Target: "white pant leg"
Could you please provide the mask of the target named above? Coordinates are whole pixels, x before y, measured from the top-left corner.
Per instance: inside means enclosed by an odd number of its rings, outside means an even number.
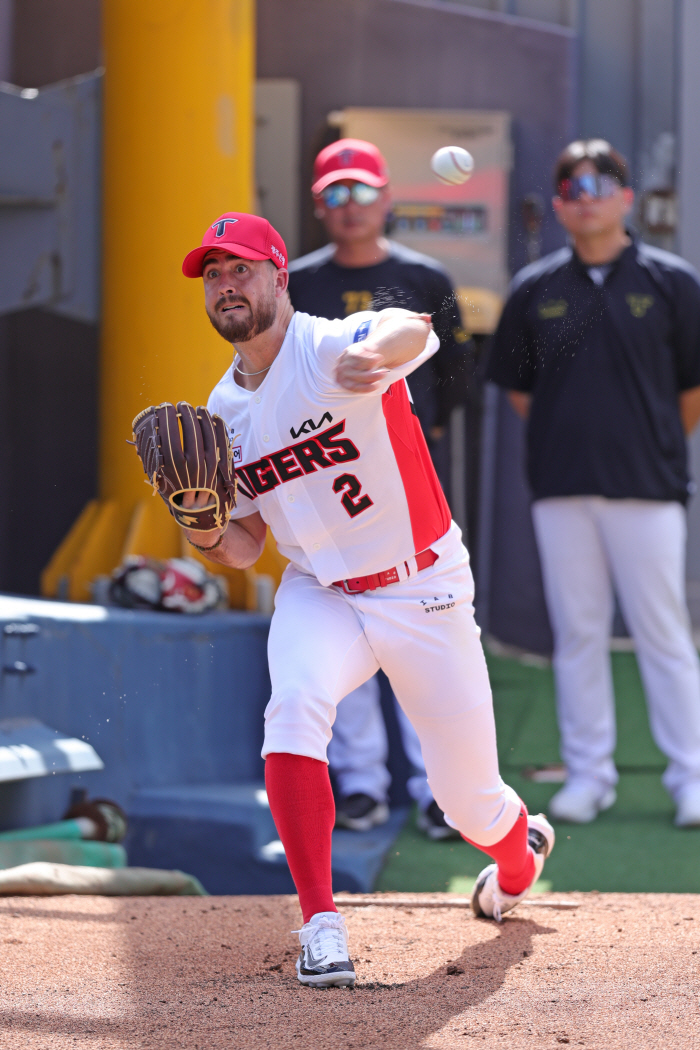
[[[433,796],[428,781],[422,754],[420,742],[416,731],[395,697],[394,696],[395,708],[403,746],[407,757],[416,771],[407,781],[407,789],[410,796],[418,805],[420,810],[426,810],[433,800]]]
[[[337,782],[340,796],[344,798],[356,793],[366,794],[380,802],[386,802],[388,789],[391,779],[387,768],[388,746],[387,734],[380,703],[380,689],[378,679],[376,675],[344,697],[337,708],[332,737],[327,750],[329,763]]]
[[[594,782],[602,788],[613,786],[618,780],[613,758],[616,740],[614,699],[609,651],[609,642],[614,608],[611,578],[597,519],[596,505],[603,502],[596,497],[568,497],[540,500],[533,504],[532,513],[543,575],[545,594],[554,637],[554,668],[561,754],[571,780]]]
[[[630,500],[606,500],[600,510],[600,525],[625,619],[635,642],[637,657],[646,694],[652,733],[657,744],[670,761],[662,780],[673,797],[693,782],[700,782],[700,664],[693,641],[685,597],[686,514],[680,503]]]
[[[272,691],[265,713],[265,735],[262,756],[275,752],[298,754],[325,761],[337,706],[341,699],[368,680],[379,668],[364,632],[362,616],[337,587],[324,587],[313,577],[288,566],[275,596],[275,611],[272,619],[268,643],[268,653]]]
[[[521,803],[516,793],[504,784],[499,774],[491,691],[483,651],[473,613],[473,583],[467,555],[456,526],[432,548],[441,556],[436,564],[404,582],[348,599],[363,613],[368,641],[388,676],[397,697],[418,734],[429,780],[435,799],[451,821],[466,837],[486,847],[500,841],[516,823]]]

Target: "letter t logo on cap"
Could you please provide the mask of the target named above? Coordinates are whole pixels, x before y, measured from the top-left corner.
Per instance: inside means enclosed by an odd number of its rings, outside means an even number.
[[[226,227],[228,223],[235,224],[240,220],[233,218],[224,218],[215,223],[210,227],[216,231],[216,237],[222,237],[226,231]]]

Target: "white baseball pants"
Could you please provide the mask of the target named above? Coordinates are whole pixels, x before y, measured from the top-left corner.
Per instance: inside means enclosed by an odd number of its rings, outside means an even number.
[[[609,653],[609,641],[614,610],[613,587],[617,594],[627,625],[635,641],[637,657],[646,694],[652,736],[669,761],[662,781],[674,799],[691,783],[700,781],[700,666],[691,633],[684,586],[686,520],[684,508],[676,502],[607,499],[600,497],[570,497],[539,500],[532,507],[547,602],[555,640],[554,665],[562,756],[571,779],[593,781],[607,788],[618,781],[613,756],[616,740],[614,700]]]
[[[420,811],[425,811],[433,801],[433,795],[428,780],[419,739],[415,730],[398,701],[394,697],[402,742],[407,758],[414,768],[415,773],[409,777],[406,784],[408,793],[417,804]]]
[[[389,678],[396,696],[418,734],[431,789],[438,804],[463,835],[485,847],[500,841],[514,825],[520,811],[520,799],[499,775],[491,692],[483,652],[473,614],[473,580],[458,528],[454,527],[431,548],[440,556],[434,565],[401,583],[351,596],[334,586],[324,587],[315,578],[288,565],[277,593],[268,646],[272,693],[267,709],[263,757],[272,752],[300,754],[324,761],[339,701],[382,668]]]
[[[391,778],[386,765],[388,757],[388,738],[381,706],[379,681],[376,675],[354,690],[337,706],[332,738],[328,744],[327,756],[342,798],[357,793],[367,794],[378,802],[386,802]],[[397,702],[396,709],[403,746],[409,760],[417,772],[407,780],[408,794],[425,810],[432,801],[432,794],[428,785],[418,736]]]

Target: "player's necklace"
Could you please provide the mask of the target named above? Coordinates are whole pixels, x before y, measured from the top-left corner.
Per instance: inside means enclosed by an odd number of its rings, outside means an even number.
[[[235,368],[239,371],[239,373],[245,376],[255,376],[264,372],[265,372],[271,368],[271,365],[261,370],[252,373],[246,372],[241,369],[239,364],[236,364]]]

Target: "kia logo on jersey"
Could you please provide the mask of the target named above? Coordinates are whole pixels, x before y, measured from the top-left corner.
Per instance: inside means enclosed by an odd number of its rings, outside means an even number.
[[[310,427],[312,432],[318,430],[325,421],[331,423],[333,419],[332,415],[327,411],[321,418],[318,423],[315,424],[311,418],[304,421],[297,431],[294,427],[290,427],[290,433],[293,439],[297,439],[302,434],[309,434],[307,427]]]
[[[222,237],[226,231],[226,227],[228,223],[235,224],[240,220],[233,218],[223,218],[210,227],[216,231],[215,235],[218,238]]]

